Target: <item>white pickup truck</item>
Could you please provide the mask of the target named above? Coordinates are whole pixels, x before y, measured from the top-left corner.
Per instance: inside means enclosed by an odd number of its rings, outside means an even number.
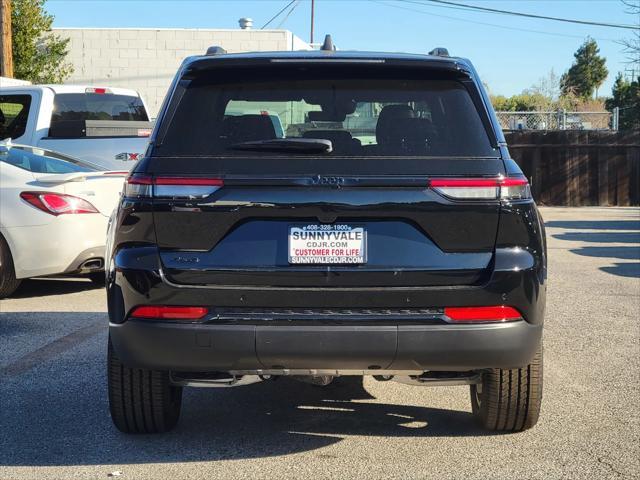
[[[0,140],[11,138],[13,143],[34,146],[62,153],[97,164],[111,170],[130,170],[134,164],[145,152],[152,127],[144,102],[137,92],[128,89],[71,85],[40,85],[0,86]]]

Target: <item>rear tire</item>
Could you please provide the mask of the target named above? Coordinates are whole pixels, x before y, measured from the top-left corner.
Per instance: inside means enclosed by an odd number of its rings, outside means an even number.
[[[180,415],[182,396],[182,388],[170,385],[168,372],[127,367],[117,358],[109,338],[108,349],[108,390],[110,409],[112,421],[119,430],[125,433],[159,433],[168,431],[175,427]]]
[[[516,369],[496,369],[483,373],[481,383],[477,385],[471,385],[471,393],[472,413],[482,427],[489,430],[519,432],[533,427],[538,421],[541,406],[543,383],[543,357],[542,344],[531,363],[524,368]]]
[[[0,299],[7,297],[14,293],[20,285],[21,280],[16,278],[14,265],[11,253],[7,243],[4,238],[0,234]]]

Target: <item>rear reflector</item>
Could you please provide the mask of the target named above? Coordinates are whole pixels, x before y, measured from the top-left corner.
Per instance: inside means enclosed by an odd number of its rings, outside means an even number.
[[[208,308],[204,307],[182,306],[152,306],[148,305],[134,308],[130,316],[133,318],[160,319],[189,320],[198,320],[203,318],[208,312]]]
[[[212,194],[224,185],[224,181],[220,178],[188,177],[159,177],[153,178],[149,176],[133,174],[129,177],[125,185],[125,196],[130,197],[151,197],[195,199],[204,198]]]
[[[495,178],[438,178],[430,180],[429,187],[442,195],[454,199],[485,200],[498,199],[505,200],[526,199],[531,198],[530,190],[528,182],[525,177],[499,177]]]
[[[52,192],[21,192],[20,197],[33,206],[46,213],[56,216],[64,214],[75,214],[98,213],[100,212],[89,202],[81,198],[69,195]]]
[[[502,306],[459,307],[446,307],[444,310],[445,315],[453,322],[500,322],[517,320],[522,319],[522,315],[514,307]]]

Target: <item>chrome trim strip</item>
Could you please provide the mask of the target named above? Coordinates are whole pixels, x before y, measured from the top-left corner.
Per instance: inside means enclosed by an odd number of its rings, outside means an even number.
[[[256,375],[263,376],[270,375],[293,376],[307,376],[305,375],[316,376],[326,375],[335,376],[392,376],[396,375],[417,376],[423,375],[424,371],[420,370],[410,371],[412,370],[389,370],[377,369],[373,370],[367,369],[258,369],[256,370],[237,370],[229,371],[228,373],[235,376],[250,375]]]
[[[438,377],[431,378],[422,376],[425,372],[419,370],[415,371],[401,370],[373,370],[329,369],[259,369],[255,370],[237,370],[227,372],[230,378],[212,379],[188,379],[188,373],[184,373],[185,377],[170,375],[170,380],[173,385],[210,388],[224,388],[248,385],[263,381],[273,376],[280,376],[303,377],[299,379],[304,381],[304,377],[310,378],[326,376],[332,377],[343,376],[375,376],[380,381],[390,380],[395,382],[413,386],[458,386],[480,384],[482,380],[482,374],[477,372],[466,376]]]
[[[266,286],[244,285],[211,285],[195,284],[191,285],[175,283],[167,278],[161,266],[158,270],[162,282],[171,287],[182,289],[197,289],[232,290],[257,291],[277,291],[288,292],[292,291],[309,292],[327,292],[327,287],[280,287]],[[475,290],[482,289],[484,286],[474,285],[455,285],[453,286],[420,286],[414,287],[410,286],[398,287],[331,287],[331,291],[342,292],[349,292],[406,291],[452,290]]]
[[[390,379],[390,380],[395,382],[413,386],[455,386],[481,384],[482,378],[481,373],[477,373],[466,377],[438,378],[428,378],[412,375],[397,375]]]

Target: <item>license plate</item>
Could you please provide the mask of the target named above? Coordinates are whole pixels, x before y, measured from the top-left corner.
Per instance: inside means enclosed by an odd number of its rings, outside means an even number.
[[[289,227],[288,241],[289,253],[289,263],[294,264],[361,264],[366,263],[366,252],[367,242],[366,231],[364,227],[353,226],[342,224],[329,225],[325,224],[312,224],[308,225],[294,226]]]

